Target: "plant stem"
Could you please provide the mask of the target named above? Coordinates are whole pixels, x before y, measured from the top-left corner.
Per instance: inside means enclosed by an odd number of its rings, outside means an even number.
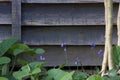
[[[13,62],[12,69],[11,67],[10,74],[12,75],[13,70],[15,66],[17,57],[15,55]]]

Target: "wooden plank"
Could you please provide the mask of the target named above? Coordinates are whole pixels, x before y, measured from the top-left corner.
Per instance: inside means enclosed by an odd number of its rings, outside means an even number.
[[[78,26],[74,27],[76,26],[71,27],[73,26],[68,27],[70,26],[64,27],[62,26],[58,27],[54,26],[56,27],[38,27],[32,26],[34,27],[23,27],[22,32],[22,42],[26,44],[33,45],[59,45],[64,42],[66,42],[68,46],[69,45],[89,45],[93,42],[98,45],[104,45],[104,26]],[[113,39],[113,43],[116,43],[117,39],[116,29],[114,27],[113,36],[114,36]]]
[[[3,40],[8,38],[12,36],[11,29],[11,27],[10,26],[6,26],[0,25],[0,42]]]
[[[103,3],[105,1],[103,0],[23,0],[24,3]],[[114,0],[114,2],[120,2],[119,0]]]
[[[58,4],[60,5],[56,4],[40,4],[42,5],[36,4],[23,4],[22,7],[22,25],[29,26],[27,25],[32,26],[52,26],[57,25],[55,26],[64,25],[104,25],[104,5],[102,4]],[[9,3],[0,3],[0,24],[11,24],[11,7]],[[114,23],[116,26],[116,19],[117,21],[116,17],[117,17],[118,6],[116,3],[114,6]]]
[[[12,0],[12,36],[17,37],[21,40],[21,0]]]
[[[82,5],[78,4],[59,4],[61,5],[56,4],[50,5],[52,4],[42,4],[44,5],[35,4],[29,5],[30,4],[26,5],[23,5],[24,8],[23,9],[22,24],[25,25],[34,25],[32,26],[36,25],[37,26],[41,25],[46,26],[46,25],[48,26],[52,25],[50,26],[59,25],[104,25],[104,5],[102,4],[80,4]],[[117,14],[118,5],[115,5],[114,8],[114,24],[116,24],[116,20]]]
[[[102,4],[80,4],[82,5],[78,4],[59,4],[61,5],[56,4],[50,5],[52,4],[42,4],[44,5],[35,4],[29,5],[30,4],[26,5],[23,5],[24,8],[23,9],[22,24],[25,25],[31,25],[35,26],[34,25],[38,26],[42,25],[44,26],[65,25],[104,25],[104,5]],[[118,5],[114,5],[114,24],[116,24],[116,20],[117,14]]]
[[[78,57],[79,57],[80,60],[83,66],[96,66],[101,65],[102,60],[102,56],[99,56],[98,53],[99,50],[103,50],[103,46],[97,46],[93,49],[92,50],[90,46],[67,46],[67,52],[69,56],[69,65],[72,66],[76,66],[75,63],[75,58]],[[60,47],[62,46],[39,46],[36,48],[42,48],[46,50],[44,51],[46,51],[44,55],[43,55],[46,59],[45,61],[47,62],[46,66],[55,66],[60,65],[64,63],[65,63],[65,54],[63,50],[64,49]],[[30,61],[31,61],[31,57],[28,55],[22,55],[21,57],[26,59]],[[37,55],[33,58],[35,58],[35,61],[41,61],[40,59],[40,55]]]
[[[0,3],[0,24],[11,24],[11,15],[12,11],[11,10],[11,4],[9,3]]]
[[[104,0],[22,0],[23,3],[103,3]],[[0,2],[7,1],[12,1],[10,0],[0,0]],[[114,2],[118,3],[119,2],[120,2],[119,0],[114,0]]]

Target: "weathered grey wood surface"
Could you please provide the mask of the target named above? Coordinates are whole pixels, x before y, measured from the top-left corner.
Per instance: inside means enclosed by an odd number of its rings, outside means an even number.
[[[23,3],[103,3],[104,0],[22,0]],[[119,0],[114,0],[114,2],[120,2]],[[0,0],[1,1],[12,1],[10,0]]]
[[[48,63],[47,66],[52,66],[59,65],[65,62],[65,56],[63,50],[60,46],[62,42],[66,42],[67,44],[67,50],[70,55],[70,66],[75,66],[74,62],[76,57],[80,57],[80,60],[84,66],[93,66],[100,65],[101,63],[102,57],[99,57],[97,53],[99,49],[103,49],[104,41],[104,35],[105,31],[104,22],[104,9],[103,0],[22,0],[22,6],[19,0],[8,1],[10,0],[0,0],[0,41],[12,36],[17,36],[22,39],[20,40],[24,43],[29,45],[33,47],[43,47],[46,51],[45,56]],[[114,4],[114,25],[116,25],[116,18],[117,14],[118,4]],[[116,26],[114,27],[113,38],[113,43],[116,43],[117,39],[116,30]],[[97,46],[95,49],[91,49],[89,45],[92,43],[90,42],[94,42]],[[36,55],[34,59],[40,61],[39,55]],[[63,3],[81,3],[79,4],[61,4]],[[31,60],[30,56],[23,56],[29,60]],[[115,0],[116,2],[120,0]],[[54,4],[56,3],[61,3],[59,4]],[[53,4],[48,4],[48,3],[52,3]],[[40,3],[40,4],[36,4],[36,3]],[[85,3],[87,4],[82,4]]]
[[[23,27],[22,32],[22,42],[26,44],[33,45],[59,45],[64,42],[66,42],[68,46],[69,45],[90,45],[90,43],[94,42],[95,44],[100,45],[104,45],[104,26],[80,26],[74,27],[76,26],[72,27],[73,26],[69,27],[58,27],[54,26],[56,27]],[[116,29],[114,29],[114,35],[113,42],[116,43],[117,37],[116,33]]]
[[[5,39],[6,39],[12,36],[11,27],[9,26],[0,25],[0,42]]]
[[[90,46],[67,46],[67,52],[69,56],[69,65],[72,66],[76,66],[75,63],[75,58],[78,57],[79,57],[80,60],[83,66],[96,66],[101,65],[102,60],[102,56],[99,56],[98,53],[99,50],[103,50],[103,46],[97,46],[94,48],[92,50]],[[47,62],[46,66],[55,66],[60,65],[64,63],[65,63],[65,54],[63,50],[64,49],[60,47],[62,46],[38,46],[41,48],[45,49],[46,51],[44,55],[43,55],[46,59],[45,61]],[[35,61],[41,61],[40,59],[40,55],[36,55],[35,57]],[[27,60],[31,60],[31,58],[28,54],[28,56],[25,55],[24,57],[24,55],[21,57],[26,59],[27,57]]]
[[[14,37],[18,37],[21,41],[21,0],[12,0],[12,36]]]
[[[62,25],[104,25],[104,5],[102,4],[51,4],[53,5],[49,4],[40,4],[42,5],[36,4],[23,4],[22,9],[22,25],[37,26],[48,26],[59,25],[57,26]],[[11,8],[9,3],[0,3],[0,24],[11,24],[11,13],[10,15],[11,11]],[[114,5],[114,24],[116,24],[116,20],[118,5],[116,5],[118,4]]]

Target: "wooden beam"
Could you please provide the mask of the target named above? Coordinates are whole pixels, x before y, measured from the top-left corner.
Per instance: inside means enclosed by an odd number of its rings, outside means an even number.
[[[105,1],[101,0],[22,0],[22,3],[103,3]],[[0,0],[0,2],[11,1],[13,0]],[[118,0],[114,0],[115,3],[119,3],[120,1]]]
[[[0,26],[0,42],[3,40],[8,38],[12,36],[11,27],[6,25],[7,26],[1,25]]]
[[[77,57],[79,57],[79,59],[83,66],[97,66],[99,65],[100,67],[102,60],[102,56],[99,56],[98,53],[99,50],[103,50],[103,46],[96,46],[95,48],[91,49],[92,48],[88,45],[89,46],[67,46],[67,52],[69,56],[69,65],[72,66],[76,66],[75,63],[76,56]],[[46,53],[42,55],[46,58],[45,61],[46,62],[47,62],[46,66],[57,66],[62,64],[65,63],[65,54],[63,50],[63,47],[62,49],[60,45],[58,46],[32,46],[32,48],[41,48],[45,49]],[[31,61],[31,57],[28,55],[22,55],[21,58],[24,58],[30,61]],[[40,59],[40,55],[35,55],[34,59],[36,60],[34,61],[41,61]]]
[[[12,36],[14,37],[18,37],[21,41],[21,0],[12,0]]]
[[[22,7],[22,25],[29,26],[54,26],[75,25],[105,25],[104,20],[104,5],[102,4],[58,4],[60,5],[56,4],[40,4],[42,5],[36,4],[23,4]],[[11,21],[11,8],[10,3],[0,3],[0,24],[12,24]],[[116,3],[114,6],[114,25],[116,25],[118,5]]]
[[[57,27],[59,26],[51,27],[53,26],[49,27],[34,27],[36,26],[30,27],[31,26],[27,27],[23,26],[22,31],[22,42],[29,45],[59,45],[64,42],[66,42],[67,45],[89,45],[93,42],[97,45],[104,45],[104,32],[105,34],[104,26],[75,26],[77,27],[73,26],[61,26]],[[114,44],[117,42],[117,38],[116,29],[114,28],[113,36],[113,40]]]

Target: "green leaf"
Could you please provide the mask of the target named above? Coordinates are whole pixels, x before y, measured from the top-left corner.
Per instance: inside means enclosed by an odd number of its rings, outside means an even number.
[[[45,50],[40,48],[39,48],[35,50],[36,54],[41,54],[45,53]]]
[[[114,63],[116,70],[119,66],[120,68],[120,46],[117,46],[117,45],[113,47],[113,56],[112,54]]]
[[[29,64],[29,61],[27,61],[23,59],[18,59],[17,62],[23,66]]]
[[[108,72],[108,76],[116,76],[117,74],[117,70],[113,69],[109,71]]]
[[[72,76],[74,72],[74,71],[69,73],[64,71],[60,69],[52,69],[47,72],[48,76],[45,78],[51,78],[52,79],[53,78],[55,80],[72,80]]]
[[[9,49],[13,44],[17,42],[18,38],[8,38],[10,39],[3,40],[0,44],[0,56],[4,55]]]
[[[40,68],[36,68],[32,70],[31,75],[37,74],[41,72],[41,69]]]
[[[88,78],[86,79],[89,80],[104,80],[104,78],[98,75],[93,75]]]
[[[30,75],[28,72],[20,71],[16,71],[18,72],[14,72],[13,75],[16,79],[21,79]]]
[[[73,80],[86,80],[89,75],[86,73],[82,72],[78,72],[73,75]]]
[[[6,64],[10,63],[11,59],[8,57],[0,57],[0,65]]]
[[[0,77],[0,80],[9,80],[5,77]]]
[[[72,80],[72,76],[74,73],[74,71],[73,71],[69,73],[68,73],[59,80]]]
[[[10,80],[17,80],[11,75],[6,75],[2,76],[5,77],[9,79]]]
[[[2,67],[2,75],[7,75],[9,71],[9,67],[8,64],[4,64]]]
[[[21,50],[22,49],[16,49],[13,51],[13,55],[16,56],[19,54],[20,54],[25,51]]]
[[[14,55],[15,56],[25,51],[30,49],[26,44],[22,44],[18,43],[20,44],[16,44],[11,47],[8,51],[9,53]]]

